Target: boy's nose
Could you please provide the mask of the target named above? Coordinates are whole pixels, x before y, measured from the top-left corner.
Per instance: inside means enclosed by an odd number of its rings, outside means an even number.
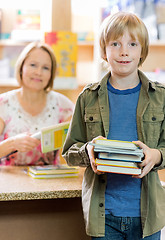
[[[121,48],[120,55],[123,56],[128,56],[128,48],[126,46],[122,46]]]
[[[124,56],[128,56],[128,53],[123,53],[120,55]]]

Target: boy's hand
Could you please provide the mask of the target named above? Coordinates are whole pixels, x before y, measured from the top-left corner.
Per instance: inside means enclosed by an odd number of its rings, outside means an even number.
[[[143,148],[144,158],[144,159],[142,163],[138,164],[140,168],[141,167],[143,169],[141,174],[135,177],[138,178],[142,178],[150,172],[152,168],[156,165],[160,165],[161,163],[161,154],[159,150],[158,149],[154,149],[150,148],[146,145],[140,141],[133,141],[133,143],[134,143],[140,147],[142,150]]]
[[[97,166],[95,162],[94,150],[94,146],[93,146],[89,144],[87,144],[87,148],[86,146],[88,153],[89,157],[91,166],[94,172],[99,175],[103,173],[97,170]],[[95,138],[89,143],[95,143],[95,142],[98,138],[101,139],[99,138],[104,139],[105,139],[105,137],[99,136]]]

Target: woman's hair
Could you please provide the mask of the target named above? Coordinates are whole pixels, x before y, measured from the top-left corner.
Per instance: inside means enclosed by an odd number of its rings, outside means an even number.
[[[22,85],[22,71],[24,63],[26,59],[29,55],[32,50],[35,49],[41,49],[47,52],[49,55],[51,59],[51,76],[49,81],[47,85],[44,89],[46,91],[50,91],[48,90],[52,89],[53,85],[54,77],[55,79],[56,69],[57,65],[55,56],[53,50],[47,44],[40,42],[33,42],[29,44],[23,49],[23,50],[19,56],[16,63],[15,68],[15,76],[20,86]]]
[[[106,51],[106,47],[109,41],[117,40],[117,39],[123,35],[127,29],[129,33],[133,40],[135,40],[136,35],[140,43],[142,48],[141,53],[141,57],[139,62],[139,66],[142,65],[148,54],[149,41],[148,32],[146,27],[142,20],[135,15],[135,14],[127,12],[119,12],[115,14],[108,16],[103,22],[100,29],[100,40],[101,56],[105,61]]]

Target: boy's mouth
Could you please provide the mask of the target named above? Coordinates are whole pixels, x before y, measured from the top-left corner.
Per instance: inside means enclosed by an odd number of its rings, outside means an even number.
[[[132,61],[116,61],[119,63],[123,64],[127,64],[131,62]]]

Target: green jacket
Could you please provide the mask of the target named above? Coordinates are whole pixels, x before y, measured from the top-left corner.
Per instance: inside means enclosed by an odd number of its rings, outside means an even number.
[[[95,137],[101,135],[107,137],[109,130],[109,107],[107,87],[107,82],[111,73],[108,73],[100,82],[89,85],[84,90],[79,96],[76,105],[75,110],[63,150],[63,155],[69,165],[76,165],[86,167],[82,185],[82,202],[87,235],[99,237],[104,236],[105,230],[105,209],[104,205],[105,201],[105,191],[107,178],[106,174],[98,175],[93,172],[90,163],[86,148],[86,144]],[[165,87],[157,83],[149,81],[145,75],[139,70],[139,76],[142,83],[139,98],[137,110],[137,123],[138,139],[143,142],[151,148],[156,148],[160,150],[162,155],[162,162],[160,166],[153,169],[142,179],[141,204],[141,219],[143,231],[143,237],[150,235],[162,229],[165,225],[165,190],[161,185],[157,171],[159,169],[165,168],[165,122],[164,118],[165,106]]]

